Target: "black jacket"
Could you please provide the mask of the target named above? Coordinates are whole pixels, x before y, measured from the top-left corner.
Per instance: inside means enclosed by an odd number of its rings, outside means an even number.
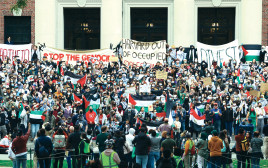
[[[228,122],[232,122],[234,117],[233,115],[233,111],[232,108],[228,108],[230,109],[226,108],[226,111],[223,106],[222,110],[223,118],[222,116],[223,120],[223,121]]]
[[[45,136],[40,136],[37,140],[36,138],[35,147],[35,151],[38,158],[39,156],[39,148],[42,146],[46,147],[44,148],[47,149],[48,153],[51,154],[53,149],[53,145],[51,139],[49,137]]]
[[[131,109],[130,121],[129,122],[131,127],[133,127],[133,124],[135,124],[136,120],[134,117],[135,117],[135,111]],[[122,117],[123,121],[129,120],[128,119],[128,113],[129,113],[127,109],[123,115],[123,119]]]
[[[157,168],[176,168],[176,162],[174,158],[167,158],[169,159],[163,158],[162,157],[157,161],[156,166],[157,164]]]
[[[141,132],[136,136],[135,137],[132,143],[136,146],[135,153],[137,155],[148,155],[149,151],[149,147],[151,146],[151,141],[150,139],[145,133]]]
[[[80,135],[82,134],[79,132],[75,132],[71,134],[70,134],[69,138],[68,136],[67,144],[66,148],[69,149],[75,149],[75,152],[78,153],[79,149],[78,151],[79,144],[81,140]]]

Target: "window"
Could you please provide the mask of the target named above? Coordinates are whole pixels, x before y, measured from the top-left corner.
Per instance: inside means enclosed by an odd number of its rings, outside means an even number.
[[[6,42],[8,37],[10,36],[11,37],[11,41],[15,44],[27,44],[31,43],[31,16],[21,16],[17,17],[13,16],[5,16],[4,19],[4,35],[5,41],[3,42]]]
[[[99,49],[100,47],[100,8],[64,8],[64,48],[67,49],[87,50],[92,49]]]
[[[235,38],[235,8],[198,8],[198,41],[206,44],[213,45],[220,45],[228,43],[234,40]]]
[[[166,8],[131,8],[131,38],[138,41],[142,41],[146,42],[163,40],[167,40],[167,27],[168,19],[167,15],[168,9]]]

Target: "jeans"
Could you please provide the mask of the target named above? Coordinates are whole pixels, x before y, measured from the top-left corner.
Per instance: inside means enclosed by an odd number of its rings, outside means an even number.
[[[234,128],[235,135],[238,135],[239,125],[240,124],[236,124],[235,123]]]
[[[148,159],[148,155],[136,155],[136,163],[140,165],[141,165],[142,168],[146,168],[147,166]]]
[[[240,168],[242,165],[242,168],[245,168],[246,166],[246,162],[245,164],[246,160],[246,154],[243,152],[237,152],[237,159],[238,163],[237,164],[237,168]]]
[[[198,168],[205,168],[205,159],[199,155],[197,155],[197,160]]]
[[[220,132],[221,124],[221,120],[213,120],[213,123],[214,127],[218,132],[219,133]]]
[[[2,125],[4,126],[0,126],[0,136],[1,140],[3,138],[7,135],[7,132],[6,125]],[[2,137],[1,135],[2,133]]]
[[[31,138],[35,138],[36,135],[40,127],[40,124],[31,124]]]
[[[229,135],[232,136],[232,126],[233,128],[232,123],[234,122],[225,122],[225,127]]]
[[[181,127],[182,133],[185,129],[185,121],[181,121]]]
[[[263,133],[264,122],[264,118],[258,118],[257,123],[257,129],[260,133],[261,137]]]
[[[252,157],[251,160],[251,168],[260,168],[260,158],[254,157]]]
[[[26,168],[27,156],[27,154],[23,154],[25,155],[17,156],[16,157],[16,164],[17,168],[20,168],[20,163],[22,166],[22,168]]]
[[[40,168],[50,168],[51,164],[51,159],[49,158],[47,159],[40,159],[38,160]]]
[[[80,157],[78,152],[73,152],[71,153],[72,163],[72,167],[74,168],[78,168],[80,160]]]
[[[100,124],[97,126],[96,124],[96,128],[101,134],[101,129],[102,125]]]
[[[17,168],[16,161],[16,159],[14,159],[12,160],[13,164],[13,168]]]
[[[68,163],[68,168],[72,168],[71,161],[71,152],[69,152],[67,158],[66,156],[67,165]]]
[[[156,161],[159,160],[160,156],[160,152],[150,152],[149,155],[148,164],[148,168],[153,168],[156,166],[154,166]]]
[[[213,156],[215,157],[210,157],[211,167],[212,168],[220,168],[221,166],[221,157],[219,156]]]

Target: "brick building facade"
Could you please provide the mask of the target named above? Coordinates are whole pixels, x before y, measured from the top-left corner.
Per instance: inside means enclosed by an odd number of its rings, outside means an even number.
[[[262,45],[267,46],[268,44],[268,0],[262,0],[263,4],[262,5]]]
[[[13,16],[13,14],[10,9],[15,4],[17,0],[0,0],[0,43],[4,43],[6,42],[5,35],[5,16]],[[31,43],[34,44],[35,44],[35,0],[29,0],[27,1],[27,5],[22,11],[22,16],[30,16],[31,18]]]

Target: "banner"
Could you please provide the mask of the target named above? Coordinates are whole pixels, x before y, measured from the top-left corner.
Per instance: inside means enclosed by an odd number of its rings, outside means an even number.
[[[123,63],[127,65],[131,65],[136,64],[137,66],[141,66],[145,63],[144,62],[148,65],[152,66],[156,64],[159,61],[161,63],[165,60],[166,56],[166,42],[165,40],[152,42],[142,42],[129,39],[124,39],[122,40],[123,58]]]
[[[167,77],[168,73],[164,71],[158,71],[160,70],[156,71],[156,79],[162,79],[167,80]]]
[[[16,45],[14,45],[0,44],[0,57],[2,60],[6,60],[6,58],[10,58],[11,60],[12,61],[18,59],[22,60],[20,61],[28,60],[26,61],[31,61],[31,50],[32,44]],[[18,56],[16,59],[15,56]]]
[[[113,50],[108,49],[90,50],[82,51],[64,50],[56,49],[48,47],[47,47],[45,48],[44,48],[42,53],[42,57],[46,57],[49,59],[51,59],[56,62],[61,60],[66,62],[66,64],[76,64],[78,60],[79,61],[83,61],[86,63],[91,62],[93,63],[102,61],[104,64],[108,64],[109,63],[109,59],[111,56],[115,56],[113,52]]]
[[[235,40],[235,41],[222,45],[215,45],[217,46],[202,44],[204,43],[197,42],[198,61],[200,64],[203,60],[205,61],[209,64],[208,65],[210,69],[213,60],[218,62],[217,63],[219,66],[220,64],[225,62],[225,63],[229,62],[230,59],[235,60],[236,60],[237,64],[240,62],[238,44],[238,40]]]

